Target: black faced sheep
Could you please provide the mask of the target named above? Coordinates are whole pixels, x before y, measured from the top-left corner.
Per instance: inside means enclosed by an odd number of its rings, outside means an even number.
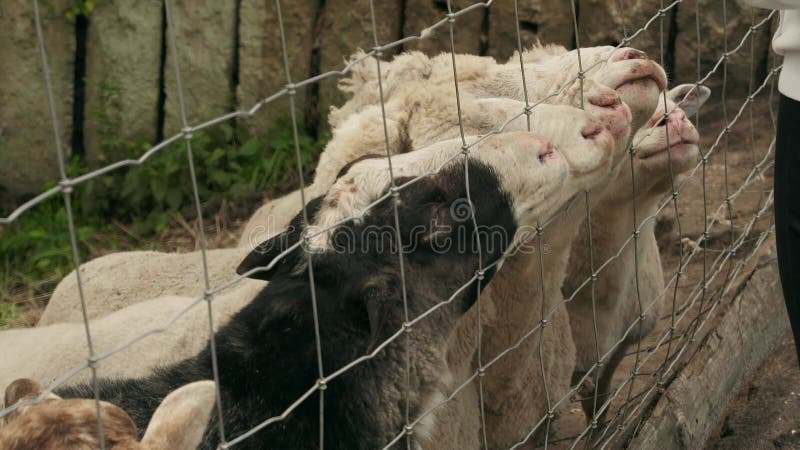
[[[328,192],[307,204],[311,225],[305,229],[299,214],[285,232],[268,241],[248,255],[238,269],[243,273],[265,266],[283,251],[284,257],[272,266],[250,274],[271,282],[216,335],[225,430],[229,437],[236,437],[269,418],[278,415],[318,381],[312,293],[306,255],[310,255],[318,313],[323,371],[329,375],[376,348],[374,356],[325,382],[325,447],[330,448],[374,448],[384,445],[403,431],[405,392],[405,337],[378,346],[404,328],[404,302],[411,320],[424,313],[428,316],[414,323],[407,342],[410,347],[411,392],[407,399],[414,418],[444,399],[453,386],[448,386],[447,340],[455,324],[476,299],[479,287],[491,281],[497,266],[492,265],[517,238],[517,230],[525,225],[528,229],[557,210],[578,188],[564,158],[552,145],[530,133],[520,132],[494,136],[473,147],[467,165],[475,224],[464,216],[450,213],[452,207],[467,198],[465,169],[460,140],[445,142],[393,159],[394,181],[383,158],[362,160],[347,168]],[[177,386],[207,377],[211,372],[210,349],[142,379],[102,380],[100,397],[123,407],[142,426],[163,397]],[[283,421],[265,428],[241,443],[243,448],[317,448],[319,409],[314,393]],[[438,174],[420,178],[397,192],[400,242],[393,233],[369,232],[394,223],[394,209],[388,198],[367,211],[367,206],[390,193],[391,183],[402,184],[443,165]],[[417,422],[411,438],[424,447],[435,439],[436,412]],[[64,397],[86,397],[92,389],[87,384],[58,391]],[[213,416],[203,446],[211,449],[218,443],[217,428]],[[485,268],[481,283],[476,283],[479,251]],[[403,250],[405,290],[400,277],[398,248]],[[590,151],[604,151],[601,145]]]

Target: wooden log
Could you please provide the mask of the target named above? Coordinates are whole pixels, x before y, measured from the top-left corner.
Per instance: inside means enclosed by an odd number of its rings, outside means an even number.
[[[773,246],[764,257],[768,262],[757,268],[739,295],[726,305],[717,324],[708,334],[674,380],[665,389],[649,417],[639,425],[639,431],[629,444],[627,448],[646,448],[673,449],[702,448],[704,442],[709,438],[742,385],[749,380],[754,370],[758,368],[789,329]]]

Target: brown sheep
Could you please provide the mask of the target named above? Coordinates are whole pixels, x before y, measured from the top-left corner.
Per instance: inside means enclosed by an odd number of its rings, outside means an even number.
[[[132,419],[124,410],[108,402],[100,402],[105,448],[109,450],[193,450],[197,448],[210,417],[215,400],[214,382],[200,381],[178,388],[165,398],[153,415],[141,441],[137,442],[137,429]],[[4,450],[99,450],[97,405],[94,399],[62,399],[54,394],[49,394],[40,402],[21,406],[5,417],[6,424],[0,431],[0,447]],[[7,387],[5,395],[5,406],[9,407],[20,402],[32,402],[44,392],[39,384],[29,379],[18,379]]]

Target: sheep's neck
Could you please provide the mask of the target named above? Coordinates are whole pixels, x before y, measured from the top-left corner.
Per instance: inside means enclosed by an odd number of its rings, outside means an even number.
[[[542,308],[546,317],[562,300],[560,289],[564,279],[571,243],[585,215],[579,205],[573,205],[562,216],[545,229],[542,238],[543,261],[540,262],[539,246],[535,252],[519,253],[508,259],[485,291],[484,298],[493,303],[494,317],[483,326],[486,331],[483,341],[483,348],[487,358],[491,358],[515,343],[542,320]]]
[[[600,196],[591,209],[591,248],[589,244],[589,227],[582,227],[573,245],[569,261],[569,270],[562,289],[564,297],[571,300],[567,303],[570,322],[578,351],[577,368],[586,367],[595,357],[594,338],[587,347],[580,336],[585,336],[581,330],[591,329],[595,319],[600,341],[600,352],[605,353],[611,343],[619,339],[620,335],[609,327],[621,320],[625,314],[633,314],[625,307],[636,301],[635,285],[632,281],[635,273],[636,251],[640,260],[657,251],[654,235],[654,218],[643,223],[644,219],[654,214],[663,196],[659,193],[643,192],[634,200],[630,197],[616,199],[614,195]],[[639,233],[637,240],[633,241],[633,211],[635,207]],[[630,193],[630,186],[612,186],[615,193],[625,189]],[[587,282],[591,277],[602,265],[603,269],[593,282]],[[646,270],[651,266],[640,261],[641,270]],[[607,320],[603,317],[613,317],[617,320]],[[592,305],[593,301],[595,310],[593,319]],[[640,276],[648,277],[640,271]]]

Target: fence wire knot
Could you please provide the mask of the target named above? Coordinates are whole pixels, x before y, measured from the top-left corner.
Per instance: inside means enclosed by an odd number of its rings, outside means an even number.
[[[87,357],[87,363],[88,367],[92,369],[96,369],[98,367],[100,360],[97,356],[93,355],[91,355]]]
[[[69,194],[73,192],[73,184],[72,180],[68,179],[61,180],[58,184],[62,193],[67,194]]]

